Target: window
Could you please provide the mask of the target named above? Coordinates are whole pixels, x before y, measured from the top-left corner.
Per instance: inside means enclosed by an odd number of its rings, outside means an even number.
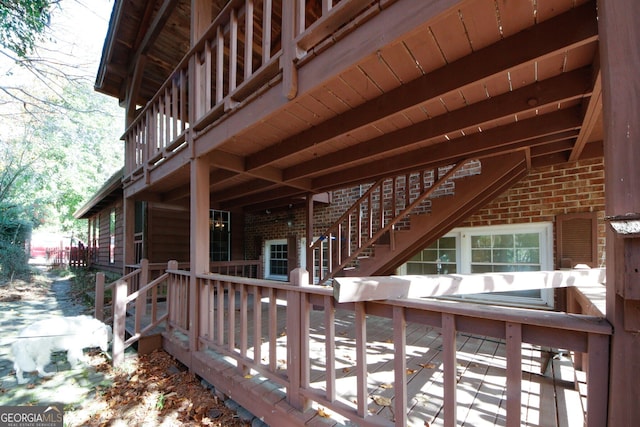
[[[109,233],[110,237],[109,256],[109,263],[114,265],[115,261],[115,243],[116,237],[115,239],[116,227],[116,213],[115,208],[112,208],[110,212],[109,221]]]
[[[458,273],[462,274],[551,270],[553,266],[553,248],[552,223],[533,223],[512,225],[456,229],[416,255],[400,270],[407,274],[449,274]],[[484,293],[461,296],[465,299],[482,300],[510,304],[552,307],[553,303],[553,290],[530,290],[528,291]]]
[[[210,210],[210,261],[230,261],[230,245],[231,241],[230,237],[231,233],[230,220],[230,212],[226,211]]]
[[[417,275],[438,274],[453,274],[457,273],[457,265],[458,261],[457,256],[458,251],[457,246],[457,239],[454,235],[441,238],[431,245],[413,257],[407,264],[407,274]]]
[[[265,277],[269,279],[287,281],[289,272],[288,267],[288,247],[287,240],[284,239],[280,240],[270,240],[265,242]]]

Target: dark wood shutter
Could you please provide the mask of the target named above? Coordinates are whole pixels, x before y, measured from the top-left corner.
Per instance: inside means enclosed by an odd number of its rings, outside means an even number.
[[[597,267],[597,216],[595,212],[584,213],[564,214],[556,216],[556,239],[558,252],[556,259],[556,265],[560,268],[572,268],[579,264],[585,264],[592,268]]]

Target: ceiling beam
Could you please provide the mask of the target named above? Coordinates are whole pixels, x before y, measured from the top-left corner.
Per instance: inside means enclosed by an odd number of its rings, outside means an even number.
[[[596,41],[598,37],[597,16],[594,2],[589,2],[572,10],[491,45],[386,93],[369,102],[365,103],[312,128],[285,139],[278,144],[255,153],[246,159],[246,166],[248,170],[259,168],[281,159],[295,154],[299,151],[327,141],[432,99],[436,99],[450,92],[485,79],[526,63],[530,63],[566,50]]]
[[[568,140],[574,141],[577,136],[581,121],[578,107],[544,115],[517,122],[435,145],[390,156],[383,161],[375,161],[334,173],[330,172],[314,180],[314,192],[328,191],[375,180],[380,178],[414,172],[421,169],[427,169],[449,165],[466,158],[484,158],[551,143],[561,143]],[[248,196],[242,193],[240,186],[233,192],[218,195],[218,200],[226,196],[234,196],[223,202],[225,206],[244,206],[270,201],[276,194],[280,198],[302,196],[304,192],[291,188],[269,186],[262,192],[254,192]]]
[[[601,74],[599,70],[598,70],[593,88],[592,94],[589,100],[584,117],[584,121],[578,138],[569,158],[570,161],[575,161],[579,159],[581,154],[596,125],[599,121],[602,113],[602,89]]]
[[[448,135],[470,127],[481,127],[486,123],[507,117],[542,108],[547,105],[556,104],[573,99],[581,98],[587,95],[591,89],[591,71],[589,66],[542,82],[538,82],[515,91],[507,93],[437,117],[397,130],[326,155],[288,168],[283,172],[284,180],[297,179],[315,174],[329,171],[338,165],[342,167],[350,163],[361,162],[371,156],[389,153],[393,151],[410,149],[412,145],[433,140],[443,139]],[[531,100],[535,100],[533,107]]]

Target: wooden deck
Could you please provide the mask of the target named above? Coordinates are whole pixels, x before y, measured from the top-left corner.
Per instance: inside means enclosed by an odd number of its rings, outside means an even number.
[[[522,395],[521,426],[583,426],[585,422],[585,401],[581,398],[578,377],[584,385],[584,376],[574,371],[570,355],[567,351],[522,344]],[[457,361],[457,424],[463,426],[506,426],[506,346],[504,340],[461,333],[456,333]],[[412,324],[406,330],[406,374],[408,401],[407,418],[409,426],[443,426],[444,393],[443,350],[441,329]],[[367,351],[367,409],[370,414],[376,414],[392,423],[396,419],[393,411],[394,389],[394,351],[392,322],[388,319],[376,316],[367,316],[366,325],[368,342]],[[244,388],[255,399],[260,399],[268,405],[286,405],[286,388],[268,380],[255,370],[238,371],[235,364],[224,355],[206,347],[195,355],[199,365],[207,365],[215,369],[200,373],[210,384],[221,384],[220,377],[227,377],[222,383],[245,383]],[[357,375],[354,312],[337,310],[335,325],[335,367],[337,399],[353,404],[357,402]],[[326,392],[327,375],[324,315],[321,311],[313,311],[310,317],[312,327],[310,349],[310,387]],[[286,377],[287,359],[286,301],[279,301],[276,367]],[[314,404],[303,421],[308,425],[348,425],[346,418],[322,405]],[[188,339],[184,334],[174,331],[163,336],[171,343],[165,347],[170,351],[178,346],[181,350],[172,352],[179,359],[186,354],[184,346]],[[263,330],[268,330],[268,301],[263,301],[262,308]],[[261,345],[261,354],[269,354],[268,340]],[[236,323],[240,324],[240,307],[236,311]],[[251,346],[248,356],[253,358],[254,352]],[[248,334],[253,337],[253,329],[249,326]],[[239,343],[240,334],[238,330],[235,339]],[[246,314],[253,317],[253,309]],[[188,365],[190,360],[180,360]]]
[[[194,283],[188,272],[171,268],[165,274],[127,297],[129,310],[145,309],[127,316],[135,327],[134,336],[152,330],[148,318],[166,319],[161,346],[217,389],[271,425],[286,426],[319,425],[398,426],[585,426],[600,426],[606,417],[608,373],[606,369],[611,328],[587,293],[605,292],[597,273],[548,272],[537,275],[508,275],[511,285],[522,282],[529,286],[554,286],[593,281],[584,288],[570,287],[569,304],[574,314],[423,298],[382,299],[371,301],[353,301],[358,292],[339,293],[347,289],[306,285],[304,273],[287,283],[212,274],[198,274]],[[132,340],[124,340],[125,312],[114,317],[114,354]],[[506,277],[486,276],[483,281],[499,287]],[[160,300],[156,287],[167,287],[166,300]],[[116,302],[115,314],[127,306]],[[115,287],[126,289],[126,282]],[[464,288],[466,276],[459,283]]]

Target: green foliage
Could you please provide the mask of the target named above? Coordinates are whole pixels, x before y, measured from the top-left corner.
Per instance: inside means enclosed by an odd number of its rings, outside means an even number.
[[[52,7],[59,2],[55,0],[12,0],[8,1],[0,1],[0,46],[10,50],[23,59],[28,53],[32,51],[37,41],[41,39],[50,21]]]
[[[24,123],[20,132],[16,132],[11,138],[3,139],[0,135],[0,203],[4,201],[21,206],[36,226],[43,226],[72,234],[82,239],[86,231],[86,223],[74,219],[73,214],[123,164],[123,148],[119,139],[120,127],[113,124],[122,122],[118,105],[106,97],[95,93],[90,86],[68,84],[63,93],[66,105],[65,114],[41,113],[35,118]]]
[[[25,218],[25,213],[19,206],[0,205],[0,277],[12,280],[15,275],[29,271],[27,253],[25,247],[25,243],[29,236],[31,231],[31,222]]]
[[[93,91],[92,78],[82,73],[78,60],[61,51],[55,52],[57,39],[51,43],[41,43],[47,37],[53,37],[56,31],[48,26],[53,12],[62,11],[61,0],[0,0],[0,57],[16,64],[5,71],[0,86],[0,114],[6,126],[0,128],[0,206],[13,206],[19,213],[18,217],[35,228],[41,227],[71,235],[84,241],[87,230],[86,222],[75,220],[72,214],[115,172],[123,166],[123,151],[120,137],[122,130],[122,111],[114,100]],[[21,248],[13,250],[11,259],[18,259]],[[3,247],[0,251],[7,260],[10,250]],[[4,239],[7,245],[21,246],[10,239]]]

